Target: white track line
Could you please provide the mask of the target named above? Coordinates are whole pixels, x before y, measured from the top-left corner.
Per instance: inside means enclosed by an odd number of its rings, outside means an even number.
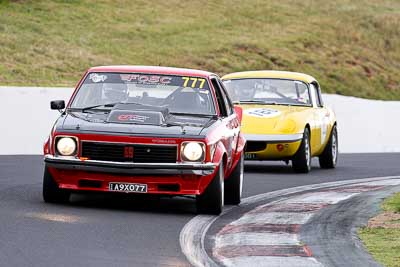
[[[313,214],[314,213],[307,213],[285,212],[269,212],[265,213],[246,214],[237,220],[231,223],[231,225],[240,225],[252,223],[257,224],[302,224],[306,223]]]
[[[316,259],[305,257],[286,257],[264,256],[253,256],[251,257],[238,257],[229,259],[225,259],[222,261],[225,266],[241,266],[274,267],[291,266],[302,267],[320,267],[324,266],[315,260]]]
[[[393,186],[400,185],[400,180],[389,180],[387,181],[378,181],[362,183],[362,185],[381,186],[380,185],[384,186],[393,185]]]
[[[221,248],[227,246],[241,246],[264,245],[298,245],[300,244],[297,238],[297,234],[279,233],[262,233],[256,232],[258,233],[238,233],[230,234],[218,235],[215,241],[215,248]]]
[[[189,221],[182,229],[180,235],[180,244],[182,251],[190,263],[195,266],[218,266],[209,256],[205,250],[204,244],[205,236],[209,228],[220,216],[212,216],[198,215]],[[241,202],[240,206],[246,206],[270,199],[287,195],[316,189],[355,184],[367,184],[376,185],[382,181],[388,180],[389,184],[400,184],[400,176],[388,176],[384,177],[377,177],[334,182],[310,185],[302,186],[286,189],[265,193],[245,198]],[[320,266],[318,262],[317,262],[310,259],[305,261],[306,266]],[[221,215],[228,213],[235,210],[236,206],[229,206],[231,207],[226,207]],[[259,266],[263,266],[262,262],[272,257],[260,257],[260,261]],[[302,266],[300,262],[292,264],[298,267]],[[276,256],[269,260],[278,260]],[[267,266],[272,266],[273,262],[272,262]],[[387,183],[383,182],[385,185],[389,185]],[[284,260],[288,260],[287,256]],[[310,265],[312,261],[314,265]]]
[[[312,193],[308,193],[304,194],[294,197],[291,198],[286,201],[282,201],[285,203],[312,203],[331,204],[335,204],[339,202],[348,199],[360,193],[353,193],[331,192],[314,192]]]
[[[204,242],[205,236],[209,228],[212,224],[218,217],[214,216],[198,215],[189,221],[184,227],[181,231],[180,236],[180,243],[182,251],[190,263],[195,266],[218,266],[208,255],[205,250],[204,246]]]

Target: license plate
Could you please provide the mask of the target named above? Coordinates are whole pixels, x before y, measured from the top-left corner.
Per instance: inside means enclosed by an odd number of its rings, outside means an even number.
[[[128,192],[143,193],[147,193],[147,184],[126,183],[125,183],[109,183],[109,191]]]
[[[256,154],[250,153],[245,153],[245,159],[248,160],[257,159]]]

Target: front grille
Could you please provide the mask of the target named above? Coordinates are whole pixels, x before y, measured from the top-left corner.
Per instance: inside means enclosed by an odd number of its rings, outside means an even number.
[[[96,142],[82,142],[82,157],[86,157],[93,160],[124,162],[151,163],[175,163],[177,159],[177,146],[158,145],[136,144],[107,143]]]

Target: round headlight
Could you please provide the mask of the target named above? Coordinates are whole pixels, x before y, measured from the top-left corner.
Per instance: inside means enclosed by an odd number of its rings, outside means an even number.
[[[190,143],[186,143],[183,150],[183,154],[186,159],[190,161],[196,161],[200,160],[203,156],[204,153],[203,148],[198,142],[188,142]]]
[[[57,150],[60,155],[65,156],[69,156],[73,155],[76,150],[76,143],[72,138],[68,137],[63,137],[59,139],[57,143]]]

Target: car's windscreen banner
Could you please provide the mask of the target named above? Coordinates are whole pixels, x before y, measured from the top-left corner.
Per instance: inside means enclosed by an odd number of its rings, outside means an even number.
[[[205,78],[185,76],[162,75],[148,74],[126,73],[90,73],[86,78],[84,82],[86,84],[109,83],[139,84],[150,85],[165,85],[183,87],[188,87],[202,89],[209,89],[208,83]]]

